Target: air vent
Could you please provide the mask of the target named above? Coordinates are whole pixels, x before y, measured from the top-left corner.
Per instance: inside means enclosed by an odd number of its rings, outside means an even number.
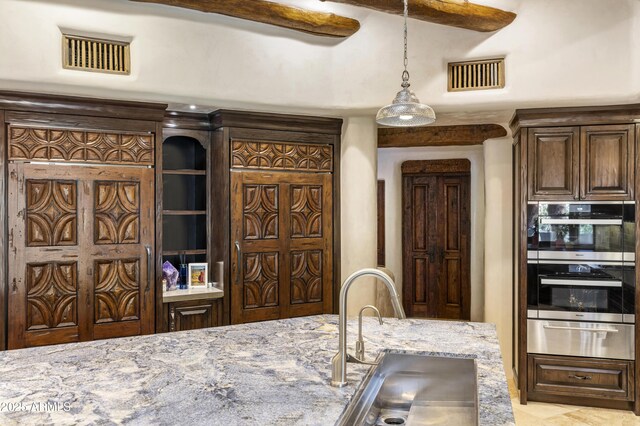
[[[109,73],[126,74],[130,74],[130,44],[126,42],[114,41],[69,35],[63,34],[63,68],[78,70]]]
[[[493,59],[463,62],[448,63],[448,91],[463,91],[493,89],[505,88],[505,75],[504,58]]]

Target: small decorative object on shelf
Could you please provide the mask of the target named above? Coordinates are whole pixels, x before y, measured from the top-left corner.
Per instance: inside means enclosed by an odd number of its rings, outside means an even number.
[[[162,279],[162,291],[165,292],[167,291],[167,281],[166,279]]]
[[[187,289],[188,287],[187,266],[185,263],[181,263],[179,267],[180,272],[179,275],[180,275],[179,282],[179,288],[182,289]]]
[[[163,272],[163,280],[167,280],[167,291],[177,290],[178,286],[179,272],[169,261],[165,261],[162,268]]]
[[[208,263],[190,263],[188,267],[188,288],[206,288],[208,280]]]

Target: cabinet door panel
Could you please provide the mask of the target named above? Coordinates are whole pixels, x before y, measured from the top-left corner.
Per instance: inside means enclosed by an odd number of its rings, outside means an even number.
[[[332,184],[331,174],[237,171],[233,171],[231,176],[232,188],[232,262],[231,323],[258,321],[330,312],[332,301]]]
[[[581,127],[581,198],[587,200],[633,200],[634,156],[634,125],[603,125]]]
[[[577,126],[568,128],[531,128],[528,132],[529,149],[528,153],[529,187],[529,199],[534,200],[556,200],[577,199],[579,182],[578,176],[579,132]]]
[[[8,345],[10,349],[59,343],[80,341],[79,325],[82,318],[80,275],[80,247],[78,243],[78,219],[80,210],[78,196],[79,181],[58,170],[50,170],[45,174],[32,174],[28,172],[29,166],[20,163],[9,165],[8,205],[9,217],[9,240],[10,246],[8,310]]]
[[[169,306],[170,321],[169,326],[170,331],[180,331],[191,330],[210,327],[217,325],[217,309],[219,309],[218,302],[210,300],[200,300],[198,301],[190,301],[171,303]]]
[[[151,246],[154,234],[153,217],[153,169],[54,166],[16,163],[10,165],[11,176],[9,198],[11,247],[14,257],[9,266],[10,285],[9,300],[9,348],[16,348],[123,336],[153,332],[153,252]]]

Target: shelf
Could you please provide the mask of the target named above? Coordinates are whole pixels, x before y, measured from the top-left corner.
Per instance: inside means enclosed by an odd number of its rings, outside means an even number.
[[[204,249],[195,249],[193,250],[179,250],[163,251],[162,254],[164,256],[188,255],[206,255],[208,250]]]
[[[191,216],[206,215],[206,210],[163,210],[163,215],[170,216]]]
[[[175,170],[163,170],[162,174],[165,175],[197,175],[206,176],[207,172],[206,170],[188,169],[177,169]]]
[[[224,291],[219,288],[215,287],[213,288],[199,288],[181,289],[163,292],[163,303],[169,303],[181,301],[216,299],[224,297]]]

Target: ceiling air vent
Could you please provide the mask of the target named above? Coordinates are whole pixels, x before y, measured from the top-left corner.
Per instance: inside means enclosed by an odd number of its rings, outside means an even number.
[[[448,91],[464,91],[505,88],[505,75],[504,58],[491,59],[462,62],[448,63]]]
[[[70,69],[107,73],[126,74],[130,74],[130,43],[63,34],[63,68]]]

